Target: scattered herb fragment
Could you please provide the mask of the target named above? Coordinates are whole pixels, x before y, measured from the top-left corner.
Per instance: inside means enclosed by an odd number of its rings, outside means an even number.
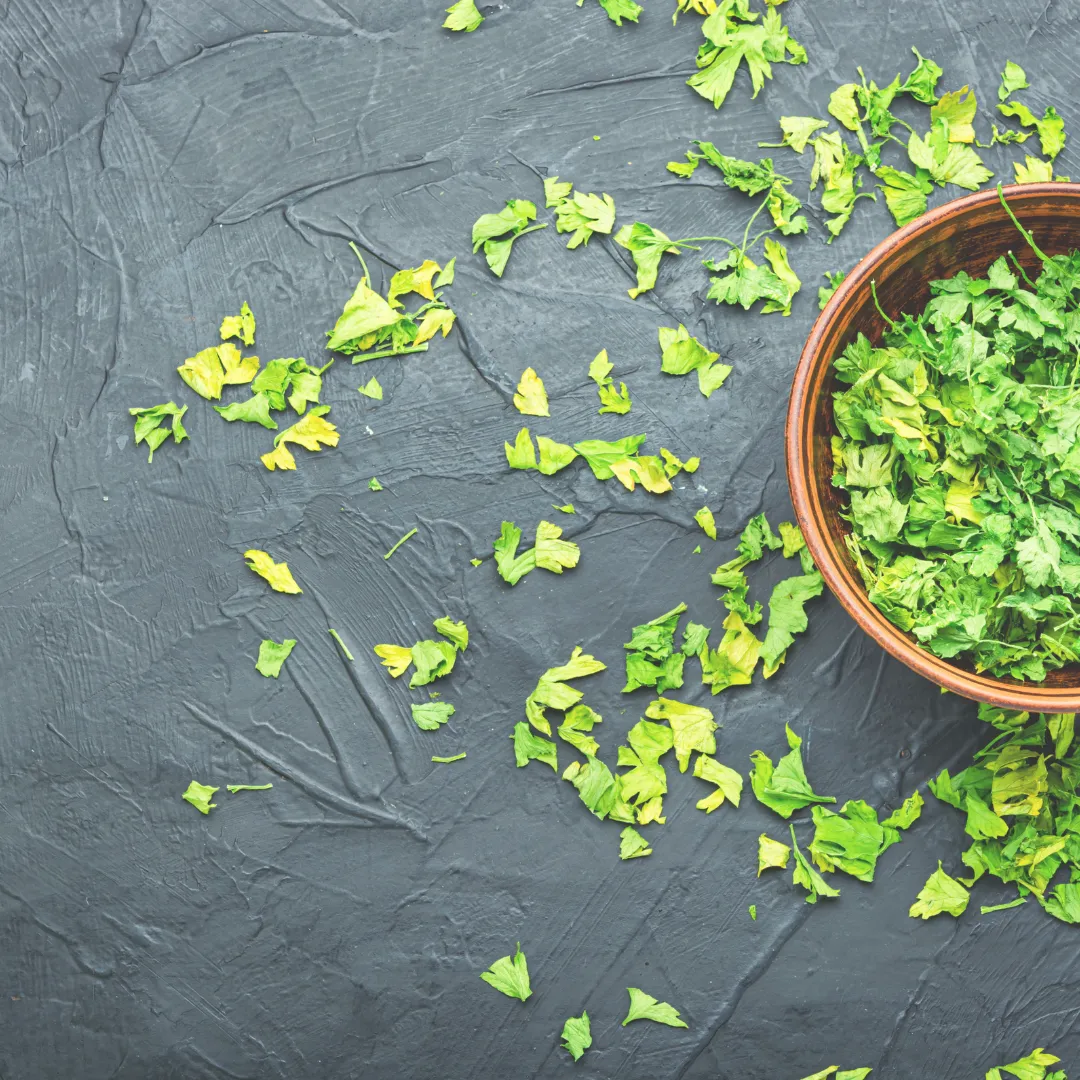
[[[413,536],[417,534],[418,528],[415,527],[399,539],[383,557],[385,560],[389,560],[394,553]]]
[[[784,725],[790,751],[774,765],[769,757],[758,749],[750,754],[754,767],[750,775],[751,785],[757,800],[786,819],[796,811],[814,803],[823,804],[836,802],[836,798],[820,796],[812,790],[805,774],[801,752],[802,739],[791,730],[790,725]]]
[[[295,460],[287,445],[290,441],[312,452],[320,451],[324,445],[332,447],[337,446],[339,439],[339,434],[335,426],[323,418],[331,407],[321,405],[312,408],[295,424],[279,433],[274,440],[275,449],[261,456],[261,460],[268,470],[294,470],[296,466]]]
[[[480,13],[475,4],[474,0],[459,0],[446,10],[447,16],[441,27],[452,31],[471,32],[477,29],[484,20],[484,16]]]
[[[365,385],[358,388],[358,392],[367,397],[377,400],[383,400],[383,388],[374,375]]]
[[[544,762],[557,772],[558,768],[556,744],[533,733],[525,722],[519,721],[515,726],[512,736],[517,767],[526,767],[531,759]]]
[[[432,756],[431,761],[434,763],[452,763],[466,758],[466,753],[462,753],[454,756]]]
[[[626,988],[630,998],[628,1014],[622,1022],[623,1027],[633,1021],[644,1019],[650,1020],[673,1027],[688,1028],[687,1024],[681,1020],[678,1011],[668,1003],[659,1001],[650,995],[637,988]]]
[[[748,912],[752,920],[755,921],[757,920],[757,909],[756,905],[752,904],[748,908]]]
[[[368,486],[371,491],[376,492],[384,490],[383,486],[376,477],[372,477],[368,482]]]
[[[227,785],[227,789],[231,794],[235,794],[241,791],[259,791],[272,789],[273,783],[267,783],[262,785],[232,784]]]
[[[632,0],[599,0],[600,5],[605,11],[612,22],[621,27],[624,19],[637,23],[643,8]],[[583,6],[584,0],[577,0],[577,7]],[[598,140],[601,136],[594,136]]]
[[[470,564],[474,567],[477,567],[483,564],[481,559],[474,558],[470,560]]]
[[[864,1080],[871,1073],[872,1069],[868,1067],[851,1070],[839,1070],[838,1066],[834,1065],[802,1079],[806,1080],[840,1080]]]
[[[193,780],[181,797],[206,816],[217,804],[209,801],[220,788],[207,786]]]
[[[722,385],[733,369],[727,364],[717,363],[720,354],[709,351],[681,325],[677,329],[662,327],[658,330],[661,353],[661,372],[674,375],[685,375],[696,370],[700,391],[707,398]]]
[[[806,902],[812,904],[817,902],[819,896],[834,897],[839,895],[839,890],[833,888],[827,884],[801,852],[795,836],[794,823],[790,827],[794,860],[793,875],[793,884],[801,886],[807,890]]]
[[[743,777],[736,771],[703,753],[698,755],[692,775],[716,785],[712,794],[696,802],[696,808],[709,813],[723,805],[726,800],[737,807],[740,802],[743,785]]]
[[[546,223],[529,225],[536,219],[536,205],[530,201],[522,199],[510,199],[503,210],[495,214],[486,214],[477,219],[472,228],[472,240],[474,253],[482,246],[489,267],[497,277],[501,277],[505,269],[513,243],[517,238],[530,232],[547,227]]]
[[[355,660],[353,656],[336,629],[331,628],[327,631],[333,638],[340,648],[346,657],[351,662]]]
[[[135,417],[134,424],[135,445],[145,442],[150,447],[148,462],[152,462],[154,452],[171,434],[176,444],[189,437],[182,423],[182,419],[189,406],[180,407],[171,401],[165,404],[147,408],[129,408],[129,415]],[[171,427],[166,429],[163,425],[166,417],[171,417]]]
[[[570,1017],[565,1021],[561,1036],[563,1049],[567,1051],[575,1061],[579,1060],[592,1043],[590,1020],[587,1011],[583,1011],[581,1017]]]
[[[219,334],[221,340],[226,341],[231,338],[239,338],[244,345],[249,347],[254,345],[256,325],[255,318],[247,302],[242,303],[239,315],[224,317],[220,325]]]
[[[274,591],[292,594],[299,594],[303,591],[296,583],[286,562],[275,563],[265,551],[250,549],[243,553],[249,568],[268,582]]]
[[[189,358],[177,370],[181,377],[188,386],[202,397],[213,400],[220,399],[223,387],[227,385],[238,385],[251,382],[259,368],[259,357],[242,358],[239,349],[230,342],[202,350],[193,357]]]
[[[694,518],[695,521],[710,539],[715,540],[717,536],[714,516],[711,510],[708,506],[704,506],[695,513]]]
[[[553,508],[567,514],[576,514],[575,506],[571,503],[560,505],[552,504]]]
[[[591,361],[588,373],[590,378],[597,384],[598,393],[601,403],[600,414],[609,413],[624,415],[630,411],[632,403],[625,383],[620,383],[617,390],[614,381],[610,376],[613,366],[608,359],[608,352],[604,349]]]
[[[1023,68],[1011,61],[1007,61],[1001,77],[1001,83],[998,90],[998,102],[1004,102],[1013,93],[1018,90],[1029,88],[1030,85],[1027,80],[1026,74]]]
[[[758,836],[758,867],[757,876],[759,877],[764,870],[769,868],[786,869],[791,853],[791,849],[789,845],[774,840],[763,833]]]
[[[613,199],[607,194],[601,196],[574,191],[554,203],[557,233],[573,233],[567,245],[568,249],[574,249],[582,244],[586,244],[594,233],[610,234],[614,225],[616,209]]]
[[[631,826],[627,825],[620,833],[620,860],[626,860],[651,855],[654,851],[648,844],[647,840]]]
[[[846,272],[836,271],[824,273],[828,283],[828,287],[819,287],[818,292],[818,302],[819,310],[823,310],[840,284],[847,277]]]
[[[265,639],[260,643],[259,655],[255,665],[257,671],[265,677],[278,678],[283,664],[297,643],[295,639],[286,639],[279,644],[269,639]]]
[[[919,893],[916,901],[909,910],[909,917],[926,919],[942,913],[947,913],[957,917],[963,913],[969,901],[969,894],[962,884],[944,872],[940,860],[938,868],[930,877]]]
[[[454,705],[444,702],[433,701],[425,703],[412,703],[410,706],[412,718],[416,725],[423,730],[431,731],[438,730],[440,726],[446,723],[456,710]]]
[[[676,608],[646,623],[633,628],[631,638],[624,646],[628,653],[626,660],[626,683],[622,692],[627,693],[642,686],[656,687],[660,693],[683,686],[683,668],[685,657],[683,653],[675,651],[674,636],[682,613],[686,611],[686,603],[680,603]]]
[[[1041,1048],[1037,1048],[1029,1054],[1010,1064],[992,1068],[986,1074],[985,1080],[1009,1080],[1003,1075],[1007,1072],[1018,1080],[1067,1080],[1063,1071],[1056,1071],[1050,1074],[1046,1071],[1048,1067],[1058,1063],[1061,1059]]]
[[[581,647],[575,647],[567,664],[549,669],[542,674],[535,688],[526,700],[525,709],[529,723],[543,734],[551,735],[551,727],[545,711],[548,706],[564,712],[581,701],[584,693],[566,684],[568,680],[580,678],[607,669],[605,665],[594,657],[583,653]]]
[[[1028,107],[1018,102],[1010,102],[1003,104],[998,104],[997,108],[1004,116],[1016,118],[1023,126],[1035,128],[1040,140],[1042,154],[1053,161],[1065,145],[1066,137],[1063,120],[1052,106],[1048,106],[1041,118],[1037,118]]]
[[[532,994],[526,958],[518,942],[514,957],[507,956],[496,960],[487,971],[483,972],[480,977],[487,983],[507,996],[516,998],[524,1002]]]
[[[548,399],[544,384],[533,368],[529,367],[525,369],[519,381],[516,392],[513,398],[513,403],[518,412],[527,415],[542,416],[546,417],[550,416]]]

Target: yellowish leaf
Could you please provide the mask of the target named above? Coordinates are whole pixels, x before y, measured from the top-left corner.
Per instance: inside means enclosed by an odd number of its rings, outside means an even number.
[[[433,277],[440,272],[439,264],[431,260],[425,260],[420,267],[402,270],[395,273],[391,279],[387,297],[389,304],[394,307],[404,307],[396,297],[414,292],[429,300],[435,300],[432,284]]]
[[[213,346],[199,352],[193,357],[188,358],[177,370],[184,382],[199,395],[210,400],[220,399],[225,376],[217,346]]]
[[[257,356],[242,357],[240,350],[235,344],[228,342],[216,347],[224,372],[223,385],[241,385],[250,383],[259,370],[260,362]]]
[[[543,382],[533,368],[529,367],[523,372],[513,399],[513,404],[521,414],[550,417],[548,398]]]
[[[244,552],[244,556],[250,569],[265,579],[274,591],[292,594],[299,594],[303,592],[293,578],[286,562],[275,563],[265,551],[251,549]]]
[[[374,651],[381,659],[382,664],[388,669],[393,678],[397,678],[403,675],[412,662],[411,648],[388,644],[379,644],[374,647]]]
[[[421,344],[432,338],[440,331],[445,339],[456,320],[455,312],[447,308],[435,308],[426,312],[419,326],[417,334],[413,341],[413,345]]]
[[[273,471],[277,469],[289,471],[296,469],[295,459],[284,443],[271,451],[261,455],[260,459],[268,470]]]

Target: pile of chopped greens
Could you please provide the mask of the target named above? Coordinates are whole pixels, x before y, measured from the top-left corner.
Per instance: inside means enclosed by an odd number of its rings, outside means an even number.
[[[1080,660],[1080,411],[1078,391],[1080,252],[1049,258],[1025,235],[1042,261],[1042,271],[1033,283],[1015,259],[998,258],[980,279],[964,273],[931,284],[932,299],[921,314],[890,321],[881,345],[874,348],[862,334],[834,362],[835,377],[846,387],[834,395],[833,483],[848,493],[849,548],[872,602],[889,620],[938,657],[965,661],[994,676],[1039,683],[1049,671]]]
[[[1074,714],[1029,714],[980,705],[978,715],[998,733],[974,758],[973,764],[952,776],[946,770],[928,784],[935,797],[966,814],[965,831],[973,842],[959,858],[970,873],[955,880],[938,868],[921,893],[911,915],[925,918],[943,911],[960,916],[969,902],[967,889],[986,874],[1016,886],[1017,896],[1010,902],[982,908],[982,913],[1020,905],[1032,896],[1048,914],[1067,923],[1080,924],[1080,820],[1077,816],[1080,782],[1080,745],[1075,740]]]

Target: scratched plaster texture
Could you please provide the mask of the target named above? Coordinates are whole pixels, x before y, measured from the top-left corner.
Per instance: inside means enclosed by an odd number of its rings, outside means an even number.
[[[707,276],[692,254],[665,262],[658,291],[632,303],[625,254],[602,237],[572,253],[552,227],[520,241],[500,282],[467,250],[470,222],[512,196],[539,200],[543,173],[614,196],[622,223],[643,219],[676,236],[739,232],[750,204],[706,175],[681,183],[662,168],[696,136],[744,158],[777,137],[778,114],[823,114],[829,91],[861,65],[881,82],[910,69],[914,44],[990,104],[1006,57],[1029,70],[1031,107],[1054,103],[1077,138],[1077,1],[905,3],[794,0],[781,9],[811,63],[783,66],[754,102],[743,74],[720,113],[684,86],[701,32],[694,16],[671,26],[669,0],[648,0],[641,24],[616,28],[593,0],[502,0],[474,35],[443,33],[439,0],[89,0],[82,4],[0,2],[0,323],[3,327],[0,607],[3,719],[0,734],[0,1075],[5,1080],[520,1078],[797,1078],[830,1064],[875,1066],[874,1078],[965,1078],[1045,1044],[1079,1070],[1077,934],[1031,905],[981,918],[976,908],[1007,898],[996,883],[980,883],[963,920],[909,921],[905,909],[939,858],[958,869],[960,816],[933,803],[869,886],[844,878],[841,898],[809,907],[785,874],[754,878],[756,837],[781,823],[751,798],[706,817],[693,807],[703,785],[676,773],[651,858],[620,863],[616,825],[598,822],[544,765],[516,770],[507,738],[538,675],[582,644],[611,667],[581,686],[605,718],[600,739],[608,760],[649,697],[619,694],[628,629],[685,599],[694,618],[718,628],[723,613],[708,576],[753,512],[788,517],[782,425],[789,381],[825,269],[845,269],[892,228],[884,206],[864,200],[831,248],[814,206],[812,234],[790,244],[804,287],[791,317],[748,315],[704,303]],[[781,753],[785,720],[805,736],[808,771],[817,790],[890,808],[943,767],[960,767],[986,736],[968,703],[945,696],[881,653],[827,596],[811,606],[812,626],[775,679],[709,699],[691,676],[682,697],[717,710],[720,759],[743,769],[752,748]],[[378,284],[395,268],[456,255],[458,329],[424,356],[332,368],[323,391],[342,443],[272,475],[257,460],[271,440],[259,426],[223,423],[174,373],[244,298],[257,312],[259,355],[324,357],[323,336],[358,277],[349,239],[367,251]],[[599,483],[580,465],[551,478],[506,470],[501,443],[522,425],[508,398],[527,364],[545,377],[553,416],[532,426],[565,441],[638,432],[703,465],[665,498]],[[440,689],[459,711],[439,733],[418,732],[408,717],[409,691],[377,666],[373,644],[422,638],[442,613],[467,620],[474,642]],[[483,556],[505,517],[530,530],[569,500],[579,513],[559,520],[583,551],[580,567],[560,579],[538,571],[511,591]],[[735,371],[709,402],[692,382],[659,375],[656,329],[682,320]],[[129,406],[187,401],[190,441],[147,456],[132,444]],[[485,987],[477,974],[518,940],[528,955],[535,995],[524,1006]],[[635,400],[630,416],[600,416],[586,364],[604,346]],[[690,1027],[620,1026],[630,984],[677,1005]],[[304,596],[275,595],[243,567],[248,546],[289,560]],[[190,779],[274,784],[273,791],[222,797],[208,818],[178,798]],[[595,1045],[577,1067],[556,1047],[563,1019],[588,1009]],[[263,636],[300,640],[279,681],[263,679],[252,666]],[[716,512],[721,541],[704,540],[691,516],[706,501]],[[754,573],[759,596],[785,571],[776,558]],[[774,152],[804,191],[809,160]],[[382,403],[355,393],[373,372],[387,389]],[[420,532],[387,563],[380,556],[413,525]],[[335,626],[357,659],[346,663],[326,632]],[[992,150],[986,160],[1006,176],[1012,152]],[[465,762],[434,766],[430,755],[462,752]],[[1072,143],[1057,166],[1080,174]]]

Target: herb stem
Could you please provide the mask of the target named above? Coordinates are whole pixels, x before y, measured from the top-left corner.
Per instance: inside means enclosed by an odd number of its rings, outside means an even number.
[[[363,269],[364,278],[370,286],[371,278],[368,268],[361,252],[357,245],[353,241],[349,241],[349,245],[359,260]]]
[[[403,348],[392,348],[352,358],[352,363],[355,364],[370,360],[422,352],[428,351],[428,347],[427,342],[417,346],[410,346]]]
[[[384,556],[384,560],[389,560],[394,553],[407,541],[418,532],[418,528],[414,527],[411,531],[404,535]]]

